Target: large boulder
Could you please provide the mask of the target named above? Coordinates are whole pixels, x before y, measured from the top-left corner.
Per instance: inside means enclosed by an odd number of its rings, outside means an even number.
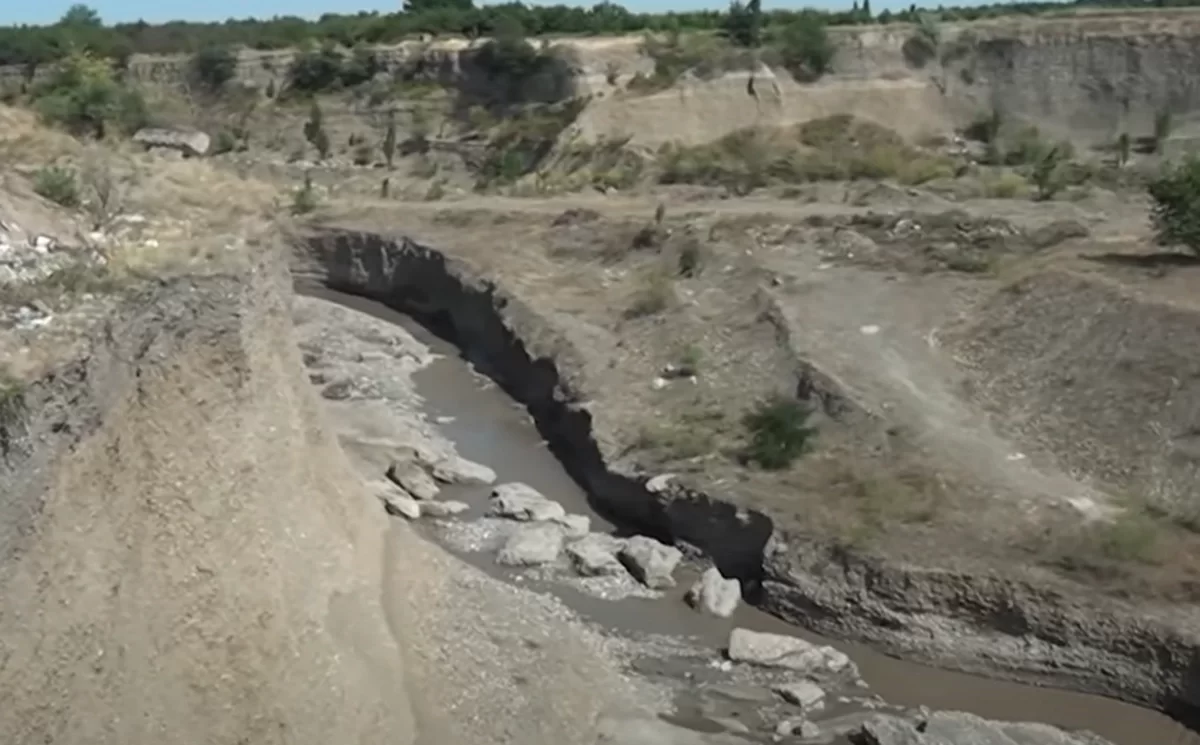
[[[682,553],[675,547],[666,545],[652,538],[645,536],[634,536],[628,540],[619,554],[619,558],[633,576],[650,589],[667,589],[675,586],[674,571],[682,559]]]
[[[143,128],[133,135],[133,139],[149,149],[158,148],[171,149],[182,153],[187,156],[202,157],[208,153],[210,146],[210,138],[206,133],[198,131],[177,130],[161,128]]]
[[[822,707],[825,696],[825,691],[812,681],[803,680],[776,686],[773,690],[789,703],[799,706],[805,709],[814,709]]]
[[[523,521],[560,521],[566,519],[566,512],[562,505],[547,498],[535,489],[524,483],[516,482],[496,486],[492,492],[488,509],[491,515]]]
[[[624,566],[616,556],[625,545],[625,540],[601,533],[592,533],[567,545],[566,552],[576,572],[583,576],[596,576],[619,575],[627,573]]]
[[[412,520],[420,518],[421,514],[420,504],[402,489],[392,483],[386,482],[381,482],[374,485],[374,490],[389,514],[402,516]]]
[[[852,740],[861,745],[1112,745],[1107,741],[1091,732],[1068,732],[1052,726],[1040,723],[991,721],[972,714],[961,712],[934,712],[921,724],[895,716],[877,715],[864,722]]]
[[[497,556],[496,563],[509,566],[534,566],[552,563],[557,559],[562,549],[564,537],[561,527],[551,523],[534,523],[529,525],[522,526],[509,537]]]
[[[847,669],[852,663],[846,655],[833,647],[816,645],[798,637],[752,631],[737,627],[731,632],[728,650],[729,659],[762,666],[785,668],[807,674],[836,673]]]
[[[551,520],[563,529],[564,535],[567,539],[578,539],[588,535],[590,531],[590,519],[587,515],[573,514],[569,514],[559,519]]]
[[[709,567],[689,590],[685,599],[692,607],[714,616],[725,618],[732,616],[739,604],[741,597],[741,587],[738,579],[725,579],[716,567]]]
[[[388,478],[418,500],[432,500],[438,495],[440,488],[437,482],[422,467],[419,463],[412,461],[394,461],[387,471]]]

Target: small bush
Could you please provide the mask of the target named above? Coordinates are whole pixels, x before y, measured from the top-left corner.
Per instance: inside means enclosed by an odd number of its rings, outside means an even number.
[[[963,135],[968,139],[987,144],[991,144],[997,141],[1003,122],[1003,117],[1000,109],[993,109],[992,111],[978,117],[964,129]]]
[[[1200,159],[1190,155],[1183,163],[1165,172],[1149,184],[1148,191],[1153,202],[1152,219],[1158,244],[1168,246],[1181,245],[1200,255]]]
[[[983,180],[983,187],[984,197],[1010,199],[1025,196],[1028,191],[1028,184],[1025,178],[1019,174],[1011,171],[1006,171],[996,176]]]
[[[810,440],[817,432],[806,424],[812,411],[792,397],[776,394],[760,403],[744,417],[744,423],[750,438],[744,454],[746,459],[770,470],[779,470],[787,467],[805,452]]]
[[[693,238],[686,241],[680,249],[677,263],[679,275],[686,278],[693,278],[699,276],[703,267],[703,250],[698,240]]]
[[[335,47],[327,44],[319,49],[306,51],[296,56],[289,71],[289,81],[291,90],[308,95],[341,88],[344,59]]]
[[[658,314],[669,308],[674,297],[674,289],[667,273],[660,270],[653,270],[643,279],[643,284],[636,294],[632,303],[625,313],[625,317],[629,319],[639,318]]]
[[[303,185],[293,193],[293,199],[291,207],[292,214],[301,215],[313,212],[319,204],[311,178],[311,175],[306,173]]]
[[[124,210],[130,184],[128,178],[121,175],[114,169],[112,161],[102,157],[96,157],[89,160],[82,170],[81,176],[84,192],[83,206],[89,216],[93,230],[106,229]]]
[[[239,139],[230,129],[221,129],[216,135],[212,148],[212,154],[217,155],[232,152],[239,148]]]
[[[1064,159],[1063,151],[1057,147],[1053,147],[1034,163],[1032,174],[1032,180],[1037,188],[1036,199],[1040,201],[1050,200],[1065,185],[1060,170],[1060,166]]]
[[[237,55],[227,47],[209,46],[196,53],[189,62],[189,75],[195,83],[212,92],[220,91],[235,76],[237,69]]]
[[[74,170],[65,167],[49,166],[39,170],[35,176],[34,183],[34,191],[41,196],[62,206],[70,208],[75,208],[81,205],[81,195],[77,175]]]
[[[918,18],[917,27],[913,34],[902,46],[902,52],[907,62],[913,67],[919,69],[924,67],[931,60],[937,57],[940,44],[940,30],[935,19],[928,14],[921,14]]]
[[[319,158],[323,160],[328,157],[331,145],[328,135],[323,126],[323,114],[318,102],[314,99],[311,104],[309,119],[304,125],[303,130],[306,140],[317,150]]]
[[[4,368],[0,368],[0,426],[12,421],[24,410],[24,394],[25,386],[17,378]],[[0,443],[7,434],[0,429]]]

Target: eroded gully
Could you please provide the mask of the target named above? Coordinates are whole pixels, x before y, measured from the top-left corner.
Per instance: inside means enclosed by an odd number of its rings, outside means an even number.
[[[521,582],[551,591],[586,618],[618,634],[653,634],[688,638],[720,650],[733,626],[796,635],[820,644],[833,644],[852,657],[872,692],[893,706],[968,711],[990,719],[1045,722],[1070,730],[1089,729],[1119,745],[1200,745],[1200,737],[1162,714],[1106,698],[982,678],[892,659],[859,645],[837,643],[800,630],[750,606],[743,606],[732,619],[722,620],[696,614],[681,599],[692,578],[682,570],[678,588],[659,599],[628,598],[615,600],[597,598],[554,580]],[[594,530],[620,530],[591,509],[586,495],[555,458],[523,408],[461,358],[460,351],[410,317],[377,302],[324,289],[307,288],[303,292],[400,326],[441,357],[414,376],[427,416],[466,458],[492,467],[500,482],[523,481],[563,504],[569,512],[589,515]],[[453,487],[458,492],[447,496],[473,505],[463,518],[468,520],[483,514],[487,487]],[[489,553],[460,552],[465,559],[491,573],[517,579],[495,565]],[[646,661],[643,671],[662,676],[675,672],[695,680],[695,671],[672,670],[669,662]],[[684,696],[677,704],[685,722],[693,703]],[[855,706],[849,705],[831,708],[827,715],[843,715]]]

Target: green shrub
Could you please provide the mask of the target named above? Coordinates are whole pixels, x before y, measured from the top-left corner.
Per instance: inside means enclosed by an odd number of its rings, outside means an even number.
[[[369,49],[362,47],[356,47],[348,59],[340,59],[340,68],[337,74],[341,85],[348,88],[360,85],[373,79],[375,75],[383,69],[375,53]]]
[[[81,194],[76,172],[69,168],[54,166],[41,168],[36,174],[34,180],[34,191],[41,196],[65,207],[76,208],[81,204]]]
[[[1040,201],[1051,199],[1064,185],[1064,181],[1060,167],[1065,158],[1064,151],[1057,147],[1052,147],[1034,164],[1031,176],[1033,182],[1037,188],[1036,199]]]
[[[803,454],[816,430],[806,424],[812,411],[793,397],[777,394],[758,403],[755,408],[744,417],[744,423],[750,438],[744,454],[746,459],[770,470],[784,469]]]
[[[732,1],[723,23],[722,34],[734,44],[748,48],[756,48],[760,46],[762,41],[762,17],[761,0],[749,0],[744,4],[739,0]]]
[[[515,115],[502,121],[490,137],[481,166],[477,187],[481,189],[495,183],[508,184],[535,170],[551,152],[563,130],[575,121],[585,102],[582,98],[564,103],[527,107]]]
[[[213,155],[217,155],[232,152],[238,149],[240,142],[238,137],[230,129],[221,129],[216,135],[211,151]]]
[[[61,126],[76,135],[90,135],[101,139],[112,129],[125,133],[131,133],[146,125],[148,117],[144,100],[136,90],[124,87],[116,79],[110,62],[80,52],[63,59],[44,82],[35,87],[33,94],[35,107],[47,122]]]
[[[785,27],[780,35],[778,42],[774,46],[782,64],[798,80],[815,80],[830,70],[836,50],[827,33],[824,17],[814,12],[802,12],[799,16]]]
[[[304,124],[303,131],[306,140],[317,150],[319,158],[323,161],[329,154],[331,145],[328,135],[323,126],[323,114],[318,102],[314,99],[311,104],[309,118]]]
[[[931,60],[937,57],[941,39],[940,30],[934,17],[929,14],[920,14],[913,35],[908,38],[902,46],[902,53],[909,64],[913,67],[919,69],[924,67]]]
[[[1181,245],[1200,255],[1200,159],[1190,155],[1182,164],[1166,170],[1149,184],[1148,191],[1153,202],[1152,219],[1158,244],[1168,246]]]
[[[202,49],[192,57],[189,63],[189,74],[193,81],[199,85],[213,92],[219,91],[235,76],[237,69],[237,55],[230,48],[219,46],[210,46]]]
[[[289,71],[290,86],[292,90],[309,95],[342,87],[343,57],[333,45],[327,44],[319,49],[306,51],[296,56]]]

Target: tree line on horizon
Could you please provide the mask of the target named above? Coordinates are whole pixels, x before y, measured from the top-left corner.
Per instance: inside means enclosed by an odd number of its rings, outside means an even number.
[[[421,34],[475,37],[490,35],[499,25],[517,23],[528,36],[559,35],[595,35],[640,32],[717,31],[727,27],[730,17],[745,12],[747,5],[735,0],[728,11],[709,10],[655,13],[638,13],[606,0],[589,8],[561,5],[527,5],[517,2],[476,7],[473,0],[405,0],[403,11],[391,13],[326,14],[314,21],[288,16],[262,20],[250,18],[207,23],[178,21],[152,25],[143,21],[106,25],[95,10],[85,5],[72,6],[57,23],[49,25],[0,27],[0,65],[22,65],[30,76],[38,66],[58,61],[74,50],[84,50],[125,64],[133,54],[165,55],[194,53],[209,47],[242,47],[261,50],[332,44],[348,47],[395,42]],[[945,21],[970,20],[1018,14],[1036,14],[1078,6],[1105,7],[1200,6],[1200,0],[1074,0],[1070,2],[1017,2],[975,6],[922,8],[912,4],[904,11],[872,13],[868,0],[860,7],[857,0],[849,10],[761,10],[762,26],[784,26],[800,15],[819,14],[828,26],[917,21],[928,12]]]

